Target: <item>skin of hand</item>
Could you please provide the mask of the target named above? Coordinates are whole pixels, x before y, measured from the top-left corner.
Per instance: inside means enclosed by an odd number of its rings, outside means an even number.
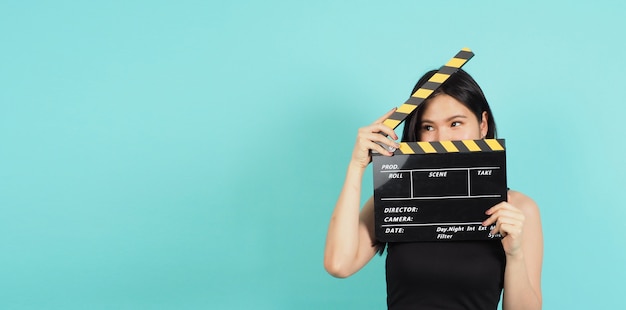
[[[495,223],[495,226],[491,232],[491,234],[495,234],[499,233],[503,236],[502,243],[505,253],[510,256],[516,255],[520,252],[522,244],[522,240],[525,217],[522,211],[508,202],[501,202],[490,208],[485,213],[490,217],[483,222],[483,226],[489,226]],[[507,200],[511,200],[510,195]]]
[[[390,117],[397,108],[394,108],[368,126],[360,128],[358,131],[357,138],[354,149],[352,153],[352,162],[357,164],[361,168],[366,168],[371,161],[371,157],[370,150],[373,150],[390,157],[393,153],[383,148],[379,143],[395,148],[399,148],[399,144],[395,142],[398,138],[393,129],[390,128],[383,124],[383,121]],[[391,138],[390,139],[383,135],[384,134]]]

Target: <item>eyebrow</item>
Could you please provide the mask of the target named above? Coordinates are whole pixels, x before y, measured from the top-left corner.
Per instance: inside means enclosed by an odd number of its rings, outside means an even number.
[[[455,115],[443,121],[447,122],[451,121],[457,118],[460,118],[467,119],[467,116],[463,115]],[[433,123],[435,122],[430,120],[424,119],[422,119],[421,123]]]

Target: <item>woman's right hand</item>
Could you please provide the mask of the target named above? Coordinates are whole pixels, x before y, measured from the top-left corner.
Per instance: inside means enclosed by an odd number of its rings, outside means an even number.
[[[398,138],[393,129],[390,128],[382,123],[393,114],[397,110],[394,108],[370,125],[365,127],[359,128],[356,143],[352,155],[351,164],[355,164],[362,168],[366,168],[371,161],[371,152],[372,150],[386,156],[392,156],[393,152],[388,151],[379,144],[383,144],[393,148],[399,148],[399,144],[395,142]],[[393,140],[389,139],[390,136]]]

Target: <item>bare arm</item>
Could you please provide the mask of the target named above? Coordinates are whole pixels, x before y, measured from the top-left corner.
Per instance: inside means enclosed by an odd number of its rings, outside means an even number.
[[[375,142],[394,147],[399,145],[380,134],[382,132],[397,140],[394,131],[381,123],[396,110],[393,109],[371,125],[360,129],[347,172],[345,181],[334,210],[330,221],[327,235],[324,256],[324,267],[332,275],[336,277],[347,277],[353,274],[363,267],[377,253],[374,244],[374,224],[373,199],[369,199],[365,204],[362,211],[358,211],[360,207],[361,187],[362,179],[365,169],[371,160],[370,151],[375,150],[384,155],[391,156],[391,153],[385,150]]]
[[[502,242],[506,255],[506,264],[504,286],[503,310],[530,309],[536,310],[542,308],[541,277],[543,254],[543,239],[539,209],[533,200],[519,192],[509,191],[509,203],[504,202],[493,207],[487,213],[492,216],[486,221],[488,225],[497,219],[495,232],[501,232],[504,236]]]
[[[330,221],[326,242],[324,261],[325,268],[332,276],[343,278],[352,275],[364,266],[377,253],[374,244],[374,227],[373,200],[369,198],[360,214],[359,209],[362,171],[353,171],[349,168],[345,184]]]

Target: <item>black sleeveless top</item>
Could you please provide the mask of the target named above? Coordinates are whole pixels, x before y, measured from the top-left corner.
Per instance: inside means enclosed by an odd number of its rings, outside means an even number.
[[[386,264],[387,292],[387,303],[389,309],[425,309],[497,309],[504,282],[505,256],[500,240],[490,240],[488,241],[460,241],[401,243],[389,243]]]

